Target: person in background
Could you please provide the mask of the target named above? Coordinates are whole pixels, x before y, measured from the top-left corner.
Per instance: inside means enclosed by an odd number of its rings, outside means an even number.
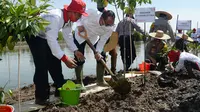
[[[188,52],[187,43],[188,42],[193,42],[193,39],[191,38],[186,34],[177,34],[176,38],[176,42],[174,43],[173,48],[177,49],[183,52],[183,51]],[[177,39],[178,38],[180,39]]]
[[[116,71],[117,57],[117,55],[118,55],[115,47],[114,50],[113,48],[110,52],[109,50],[109,54],[111,57],[111,70],[115,75]],[[102,12],[107,10],[105,8],[108,4],[108,0],[97,0],[97,7],[98,11]]]
[[[125,66],[126,67],[124,67],[127,72],[129,69],[129,68],[135,59],[136,57],[136,51],[134,42],[134,38],[136,38],[133,35],[134,28],[135,30],[143,34],[144,36],[145,34],[145,32],[135,23],[134,22],[133,14],[129,13],[127,13],[125,18],[119,22],[117,26],[116,31],[117,32],[119,37],[119,41],[117,42],[119,42],[120,52],[122,61]],[[124,42],[125,40],[125,44]],[[131,41],[131,45],[130,43]]]
[[[164,40],[170,39],[170,37],[161,30],[157,30],[156,32],[148,34],[153,38],[153,39],[147,43],[146,47],[145,48],[145,60],[146,62],[151,64],[150,67],[150,69],[164,70],[165,66],[167,63],[167,55],[165,58],[165,52],[166,54],[168,47],[167,49],[167,45]]]
[[[196,29],[194,27],[191,34],[191,37],[194,41],[194,43],[198,43],[197,40],[197,36]]]
[[[106,42],[111,35],[113,31],[113,27],[115,18],[115,15],[113,11],[109,10],[105,11],[102,13],[98,13],[97,11],[90,9],[86,12],[90,15],[86,17],[82,17],[77,23],[77,26],[75,30],[75,32],[74,41],[69,45],[70,49],[74,52],[76,62],[77,60],[77,66],[75,69],[75,70],[77,81],[80,85],[81,84],[83,89],[85,89],[83,82],[83,66],[85,62],[85,58],[84,55],[85,51],[84,51],[86,43],[85,38],[81,37],[82,34],[82,36],[87,34],[87,37],[95,47],[97,52],[94,54],[97,61],[96,73],[97,75],[97,85],[100,86],[108,86],[103,77],[105,72],[105,68],[101,62],[99,60],[103,58],[105,61],[105,54],[103,51],[104,46]]]
[[[153,22],[150,28],[150,32],[149,30],[150,34],[152,32],[156,32],[157,30],[161,30],[166,34],[167,34],[171,37],[171,41],[174,42],[175,42],[175,38],[171,25],[169,24],[169,20],[173,19],[172,18],[172,15],[169,13],[165,11],[156,11],[155,13],[156,17],[158,17],[158,19],[156,19],[154,23]]]
[[[193,69],[200,71],[200,58],[190,53],[186,52],[181,52],[178,50],[171,50],[168,54],[168,56],[170,63],[179,63],[175,65],[175,67],[172,66],[172,64],[170,64],[171,71],[174,72],[178,72],[185,67],[188,73],[191,77],[195,77],[195,76],[192,70]]]
[[[72,34],[72,23],[75,22],[83,16],[89,16],[87,15],[89,14],[85,13],[86,4],[81,0],[71,0],[73,1],[69,5],[65,5],[63,9],[53,9],[48,11],[48,13],[43,14],[39,15],[44,19],[50,22],[50,24],[46,27],[44,32],[42,31],[36,36],[31,35],[33,36],[30,37],[26,36],[26,40],[28,44],[32,54],[34,62],[35,68],[35,72],[33,82],[34,80],[35,88],[35,103],[40,105],[44,105],[49,104],[49,101],[48,101],[50,93],[50,89],[48,79],[48,72],[49,72],[56,86],[55,96],[59,96],[59,92],[57,89],[62,86],[65,82],[64,77],[62,73],[62,70],[61,61],[65,63],[65,65],[69,68],[73,68],[77,67],[76,61],[72,58],[69,57],[65,55],[64,51],[62,51],[57,40],[59,30],[62,29],[62,32],[65,40],[68,45],[70,41],[68,40],[73,39]]]

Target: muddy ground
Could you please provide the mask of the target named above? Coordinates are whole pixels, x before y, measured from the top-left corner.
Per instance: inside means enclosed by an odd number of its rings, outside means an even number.
[[[117,94],[111,89],[110,89],[93,94],[90,94],[80,99],[80,104],[76,106],[70,106],[66,107],[59,105],[56,106],[54,105],[47,106],[46,108],[39,110],[39,112],[200,112],[200,72],[194,71],[196,76],[192,77],[185,72],[180,73],[176,74],[172,74],[166,73],[164,79],[170,79],[168,80],[157,80],[161,79],[154,75],[146,75],[145,85],[142,85],[142,81],[143,77],[138,77],[131,79],[131,84],[132,88],[130,93],[128,95],[124,96]]]

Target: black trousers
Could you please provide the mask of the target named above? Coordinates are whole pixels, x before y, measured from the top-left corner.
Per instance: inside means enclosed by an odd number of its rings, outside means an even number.
[[[124,64],[126,59],[126,71],[128,71],[128,69],[131,65],[135,59],[136,57],[136,52],[134,42],[134,37],[132,36],[131,35],[132,39],[131,37],[132,43],[132,61],[131,58],[131,51],[130,36],[128,35],[124,35],[126,36],[120,36],[119,39],[119,43],[118,41],[120,48],[120,52],[122,61]],[[124,55],[124,48],[125,50],[125,56]],[[125,40],[125,44],[124,46],[124,42]],[[125,58],[125,59],[124,61],[124,56]]]
[[[192,69],[195,69],[200,71],[198,65],[195,63],[191,61],[185,60],[184,63],[184,65],[190,76],[190,74],[193,74]]]
[[[80,52],[84,55],[86,43],[86,41],[82,42],[84,43],[79,44],[77,40],[74,38],[74,42]],[[78,61],[77,57],[74,55],[76,62],[77,60],[77,65],[80,66],[84,64],[85,63],[85,59],[84,61]],[[101,54],[103,57],[103,58],[105,62],[106,54],[104,52],[101,52]],[[96,48],[97,43],[93,46]],[[97,63],[100,63],[98,60]]]
[[[32,54],[35,66],[35,72],[33,80],[35,85],[35,98],[44,99],[48,99],[49,97],[50,89],[48,79],[48,72],[49,72],[53,80],[56,85],[56,89],[60,87],[65,83],[63,73],[62,75],[62,71],[61,60],[58,59],[54,56],[53,55],[47,43],[47,40],[42,38],[38,37],[31,36],[31,38],[27,37],[26,36],[26,40],[28,44]]]

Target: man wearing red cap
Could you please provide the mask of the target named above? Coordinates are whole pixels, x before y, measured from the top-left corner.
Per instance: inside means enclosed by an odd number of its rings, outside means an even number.
[[[199,58],[196,56],[190,53],[186,52],[181,52],[177,50],[178,51],[172,50],[168,53],[169,61],[172,62],[177,63],[179,64],[175,65],[175,69],[170,63],[170,66],[173,72],[178,72],[185,67],[188,73],[188,75],[193,76],[191,77],[195,76],[192,71],[192,69],[195,69],[200,71],[200,58]]]
[[[48,101],[49,97],[50,89],[48,79],[48,72],[49,72],[56,86],[55,96],[59,95],[57,88],[61,87],[65,82],[63,77],[62,70],[61,61],[63,61],[68,68],[74,68],[77,66],[75,60],[69,57],[67,57],[61,49],[57,40],[59,30],[62,30],[63,36],[67,44],[69,44],[69,39],[73,39],[72,34],[72,23],[77,21],[83,14],[83,16],[87,16],[88,15],[85,11],[86,5],[82,0],[72,0],[71,4],[69,5],[65,5],[63,9],[53,9],[48,11],[48,13],[43,14],[39,15],[44,19],[50,22],[50,24],[45,28],[45,32],[41,31],[37,36],[26,37],[26,40],[33,56],[35,67],[34,81],[35,87],[35,102],[36,104],[45,105],[49,103]]]

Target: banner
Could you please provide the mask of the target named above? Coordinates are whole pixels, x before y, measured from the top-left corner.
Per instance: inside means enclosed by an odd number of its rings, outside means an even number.
[[[192,21],[190,20],[178,20],[177,26],[177,30],[190,30],[191,29],[191,25]]]
[[[136,22],[154,22],[155,20],[155,7],[152,7],[148,8],[136,8],[135,11],[135,18]]]

